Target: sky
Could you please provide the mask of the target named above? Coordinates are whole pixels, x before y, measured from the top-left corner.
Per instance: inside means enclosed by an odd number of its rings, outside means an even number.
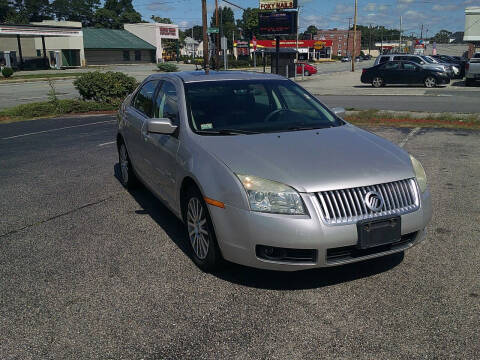
[[[358,0],[358,23],[362,25],[382,25],[389,28],[400,28],[400,15],[404,19],[402,28],[407,35],[414,34],[420,37],[421,25],[424,24],[424,32],[428,31],[427,35],[433,35],[441,29],[446,29],[453,32],[458,31],[464,31],[465,16],[464,9],[470,6],[480,6],[480,0]],[[332,28],[348,28],[348,17],[353,17],[354,11],[354,0],[298,0],[300,7],[300,18],[299,23],[301,32],[305,30],[307,26],[314,25],[321,29]],[[150,20],[151,15],[170,18],[181,27],[186,28],[196,24],[201,24],[201,0],[133,0],[134,7],[140,12],[145,20]],[[258,0],[230,0],[242,7],[258,7]],[[209,22],[215,5],[215,0],[207,0]],[[235,10],[235,18],[241,18],[242,10],[231,7]],[[230,6],[226,2],[219,0],[219,6]]]

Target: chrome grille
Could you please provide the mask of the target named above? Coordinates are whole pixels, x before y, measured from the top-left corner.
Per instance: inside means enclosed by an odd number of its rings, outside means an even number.
[[[347,224],[354,223],[360,220],[390,215],[400,215],[415,211],[419,208],[419,201],[415,179],[407,179],[393,182],[361,187],[337,190],[327,191],[317,193],[324,221],[328,224]],[[384,203],[377,213],[366,206],[364,199],[366,194],[373,191],[379,193]]]

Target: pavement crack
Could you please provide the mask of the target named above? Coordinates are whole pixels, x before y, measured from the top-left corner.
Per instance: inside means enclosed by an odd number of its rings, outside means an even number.
[[[22,231],[48,222],[67,215],[71,214],[80,210],[100,204],[109,200],[120,193],[115,193],[105,198],[79,206],[66,212],[59,214],[53,216],[37,222],[23,226],[23,227],[13,230],[3,234],[0,234],[0,238],[6,237],[10,235],[15,234]]]
[[[413,129],[399,145],[399,146],[403,148],[410,139],[418,133],[421,129],[420,127],[417,127]]]

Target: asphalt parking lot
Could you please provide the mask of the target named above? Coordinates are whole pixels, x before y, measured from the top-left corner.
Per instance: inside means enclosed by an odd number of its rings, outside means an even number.
[[[116,177],[115,121],[112,116],[53,119],[0,125],[0,327],[0,359],[320,359],[480,359],[480,145],[480,131],[423,129],[410,136],[404,147],[422,162],[427,172],[433,197],[434,215],[425,241],[404,254],[342,267],[294,273],[267,272],[230,264],[219,274],[203,274],[189,258],[182,224],[146,190],[124,191]],[[370,128],[377,134],[397,143],[403,143],[412,129]]]

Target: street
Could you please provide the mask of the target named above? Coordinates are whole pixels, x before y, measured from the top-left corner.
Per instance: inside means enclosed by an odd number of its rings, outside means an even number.
[[[202,273],[190,259],[183,224],[144,188],[128,193],[117,179],[118,163],[115,142],[115,118],[111,116],[84,116],[30,121],[0,125],[0,315],[0,359],[237,359],[478,359],[480,355],[478,328],[480,321],[480,194],[480,133],[476,131],[427,129],[412,133],[411,129],[373,128],[367,129],[398,144],[406,141],[404,148],[420,160],[426,169],[433,200],[434,215],[425,241],[404,254],[336,268],[290,273],[262,271],[230,264],[219,274]],[[409,103],[409,111],[424,105],[427,111],[443,111],[441,101],[451,107],[458,106],[448,97],[332,97],[320,97],[330,105],[360,108],[374,101],[389,109]]]

